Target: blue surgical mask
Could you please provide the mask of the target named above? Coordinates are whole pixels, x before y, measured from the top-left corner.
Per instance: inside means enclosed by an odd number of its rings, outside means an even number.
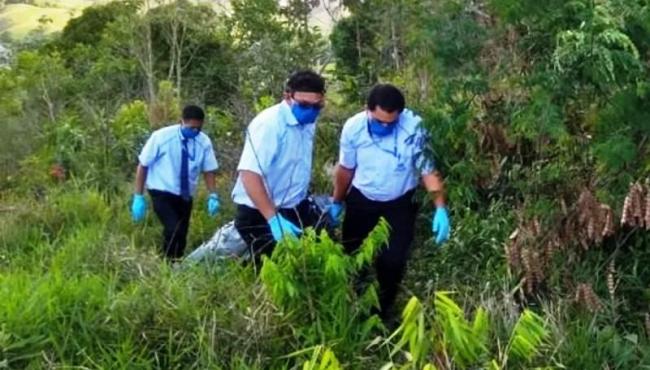
[[[181,134],[182,134],[184,138],[189,139],[195,138],[200,132],[200,128],[194,128],[185,126],[181,126]]]
[[[394,122],[389,124],[385,124],[379,121],[374,118],[369,118],[369,130],[371,134],[381,137],[389,135],[394,131],[397,122]]]
[[[310,124],[315,122],[320,112],[321,108],[316,106],[310,105],[306,105],[300,104],[294,101],[291,105],[291,110],[294,116],[299,124]]]

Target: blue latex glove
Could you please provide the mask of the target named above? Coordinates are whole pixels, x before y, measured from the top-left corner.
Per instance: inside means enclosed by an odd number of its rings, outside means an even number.
[[[338,226],[340,223],[339,219],[341,214],[343,210],[343,206],[341,202],[334,202],[329,206],[328,211],[328,213],[332,221],[332,226]]]
[[[270,226],[273,237],[275,241],[280,241],[284,235],[287,235],[295,237],[299,236],[302,232],[302,230],[291,222],[278,213],[275,216],[268,220],[268,225]]]
[[[142,194],[133,194],[133,201],[131,207],[131,212],[132,218],[134,222],[138,222],[145,218],[147,209],[147,204],[145,196]]]
[[[449,239],[450,229],[450,221],[446,207],[437,207],[433,217],[432,224],[432,230],[435,235],[436,233],[436,243],[441,244]]]
[[[218,200],[218,195],[215,193],[211,193],[208,198],[207,203],[208,214],[213,217],[217,215],[219,211],[220,205],[219,198]]]

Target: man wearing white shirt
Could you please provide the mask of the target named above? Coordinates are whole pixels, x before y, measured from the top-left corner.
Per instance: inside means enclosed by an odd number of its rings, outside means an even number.
[[[283,101],[259,113],[248,126],[244,147],[238,167],[238,177],[232,193],[233,200],[237,205],[237,214],[235,220],[235,226],[252,251],[258,262],[260,254],[270,254],[276,242],[285,236],[298,236],[304,227],[314,226],[318,219],[307,199],[311,175],[313,144],[316,120],[324,104],[325,84],[321,76],[311,70],[297,71],[290,76],[287,82]]]
[[[203,173],[209,194],[207,206],[208,213],[213,217],[218,213],[219,202],[215,186],[215,171],[219,168],[209,136],[201,131],[204,119],[204,112],[200,107],[189,105],[183,109],[181,123],[162,128],[154,132],[147,141],[138,158],[139,162],[136,173],[135,190],[131,210],[133,221],[138,222],[145,218],[147,205],[144,193],[145,184],[151,197],[154,211],[163,225],[163,253],[170,261],[181,258],[185,249],[192,205],[192,198],[197,186],[199,175]]]
[[[448,239],[450,226],[443,193],[443,180],[425,151],[427,136],[421,126],[421,118],[405,107],[405,99],[400,90],[391,85],[377,85],[369,93],[366,109],[352,117],[345,123],[341,136],[339,162],[335,172],[333,203],[329,211],[334,220],[339,219],[345,201],[346,207],[342,230],[343,243],[348,253],[354,253],[383,216],[391,227],[388,245],[379,252],[375,265],[379,285],[380,315],[385,319],[390,316],[390,311],[403,276],[414,234],[417,206],[413,201],[413,195],[420,180],[431,195],[436,208],[432,224],[433,232],[437,234],[436,242],[441,243]]]

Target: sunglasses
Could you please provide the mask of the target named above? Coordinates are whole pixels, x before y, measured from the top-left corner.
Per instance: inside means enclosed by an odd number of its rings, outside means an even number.
[[[376,122],[374,123],[380,124],[385,126],[397,123],[399,120],[399,116],[398,118],[394,120],[389,122],[385,122],[373,117],[371,117],[371,122]]]
[[[184,123],[182,123],[182,128],[191,130],[196,132],[200,132],[202,130],[202,126],[194,127],[188,125]]]
[[[320,110],[324,107],[324,101],[322,100],[318,102],[314,103],[298,100],[292,97],[293,101],[299,106],[302,108],[306,109],[308,108]]]

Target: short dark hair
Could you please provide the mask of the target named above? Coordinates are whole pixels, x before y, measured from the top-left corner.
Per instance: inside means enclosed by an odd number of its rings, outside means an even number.
[[[188,105],[183,108],[182,114],[182,118],[185,119],[191,119],[204,120],[205,115],[203,110],[199,107],[195,105]]]
[[[312,70],[306,69],[308,70],[300,70],[291,74],[286,82],[285,91],[289,93],[296,92],[311,92],[325,94],[325,82],[324,78]]]
[[[374,111],[378,105],[383,110],[390,113],[397,111],[402,112],[405,107],[405,98],[401,91],[396,87],[390,84],[378,84],[372,88],[368,95],[367,102],[367,107],[372,111]]]

